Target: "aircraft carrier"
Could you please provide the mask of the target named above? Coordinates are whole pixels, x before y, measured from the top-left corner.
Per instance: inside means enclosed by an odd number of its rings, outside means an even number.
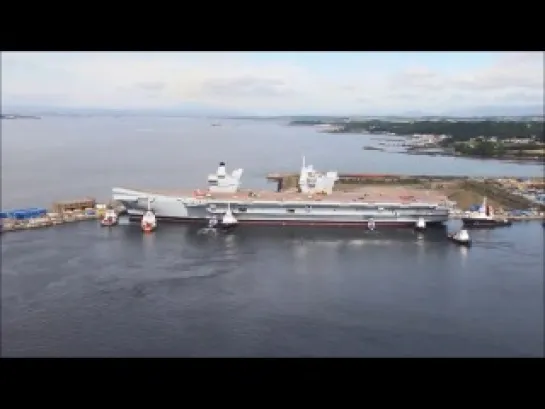
[[[227,173],[225,163],[221,161],[215,173],[208,176],[207,183],[202,189],[165,191],[152,189],[135,189],[116,187],[112,189],[112,198],[124,205],[131,220],[140,220],[148,209],[154,212],[158,221],[187,222],[210,224],[211,220],[229,226],[247,225],[356,227],[370,229],[390,227],[410,227],[421,229],[434,225],[441,225],[449,220],[448,199],[432,192],[393,186],[379,187],[364,187],[345,190],[333,189],[339,179],[337,171],[322,173],[315,170],[312,165],[307,165],[303,157],[297,188],[285,190],[264,190],[240,189],[243,168]]]

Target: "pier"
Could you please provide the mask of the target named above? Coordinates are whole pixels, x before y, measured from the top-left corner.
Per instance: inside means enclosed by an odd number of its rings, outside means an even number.
[[[351,190],[358,186],[375,186],[379,191],[381,186],[405,186],[412,189],[441,193],[448,197],[451,202],[456,203],[457,209],[467,209],[476,203],[480,203],[485,195],[493,207],[499,210],[499,214],[504,215],[513,221],[543,219],[545,210],[545,200],[539,198],[545,197],[545,178],[520,178],[508,176],[494,178],[444,175],[417,175],[395,174],[359,173],[340,173],[338,182],[335,189],[344,190]],[[296,171],[283,173],[268,173],[266,179],[277,184],[277,191],[297,188],[299,175]],[[515,210],[529,210],[528,215],[509,214]]]
[[[10,210],[0,212],[0,232],[2,233],[48,227],[81,221],[93,220],[97,220],[104,216],[107,208],[117,208],[121,210],[117,204],[112,202],[106,203],[99,203],[92,197],[79,199],[54,202],[50,209],[35,207]]]

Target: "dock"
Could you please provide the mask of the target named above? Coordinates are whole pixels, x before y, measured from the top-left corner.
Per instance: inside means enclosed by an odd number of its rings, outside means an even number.
[[[530,200],[524,192],[540,191],[545,195],[545,178],[516,178],[507,176],[500,178],[478,178],[465,176],[417,175],[362,173],[340,173],[336,190],[344,191],[343,197],[360,199],[359,189],[365,188],[366,200],[383,200],[387,198],[411,201],[415,199],[425,200],[441,196],[452,208],[451,219],[458,219],[465,213],[461,210],[481,201],[486,196],[498,215],[513,221],[545,220],[545,201],[537,202]],[[57,201],[53,203],[49,209],[37,207],[10,210],[0,212],[0,233],[42,228],[82,221],[101,219],[108,208],[112,208],[119,214],[125,210],[120,204],[112,201],[99,203],[94,197],[83,197],[78,199]],[[266,174],[266,179],[277,183],[277,192],[264,191],[261,196],[273,198],[280,196],[291,200],[296,196],[293,192],[298,184],[299,174],[295,172],[275,173]],[[252,191],[248,198],[261,195]],[[520,213],[514,209],[527,209]]]
[[[467,209],[472,205],[481,201],[486,196],[498,213],[514,221],[535,220],[543,220],[545,211],[545,201],[532,200],[525,192],[532,192],[541,191],[545,197],[545,178],[538,177],[530,178],[519,178],[511,176],[495,177],[478,177],[443,175],[423,175],[364,173],[340,173],[335,190],[352,190],[362,186],[368,188],[375,187],[379,192],[391,186],[404,187],[408,189],[422,190],[445,195],[456,209]],[[277,183],[277,192],[289,190],[297,187],[299,176],[298,172],[275,172],[266,175],[266,180]],[[529,210],[526,215],[515,214],[517,210]],[[451,218],[458,218],[454,214]]]
[[[53,203],[50,209],[38,207],[24,208],[5,211],[0,212],[0,232],[3,233],[49,227],[81,221],[96,220],[100,219],[104,214],[107,208],[118,208],[118,211],[123,210],[115,203],[98,203],[95,198],[88,197],[72,200],[58,201]]]

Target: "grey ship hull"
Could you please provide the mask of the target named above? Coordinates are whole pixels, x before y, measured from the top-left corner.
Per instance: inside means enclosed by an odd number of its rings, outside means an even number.
[[[352,203],[303,201],[296,203],[290,203],[266,201],[259,201],[229,200],[230,207],[239,225],[290,226],[370,227],[370,221],[377,227],[414,227],[419,219],[423,219],[427,226],[440,225],[449,220],[448,208],[425,203],[414,203],[409,205],[386,203]],[[208,199],[198,200],[188,197],[175,197],[114,188],[113,193],[114,200],[120,201],[126,208],[131,219],[138,220],[147,208],[148,198],[151,198],[151,206],[159,222],[206,223],[213,216],[221,217],[227,209],[227,201]]]

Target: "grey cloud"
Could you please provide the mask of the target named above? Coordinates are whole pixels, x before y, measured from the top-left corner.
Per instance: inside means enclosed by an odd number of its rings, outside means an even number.
[[[38,69],[41,67],[31,60],[18,58],[18,55],[2,54],[1,59],[2,69],[8,69],[6,68],[17,69],[27,70],[30,69]]]
[[[355,102],[362,104],[365,104],[372,103],[375,101],[372,97],[364,96],[362,96],[357,98],[356,97]]]
[[[542,106],[544,102],[543,97],[544,97],[543,90],[540,92],[536,91],[532,92],[517,91],[507,92],[498,97],[499,100],[507,102],[541,104]]]
[[[441,79],[437,74],[427,70],[408,70],[400,74],[393,77],[390,83],[390,86],[395,87],[405,87],[425,89],[435,89],[439,86],[441,86]]]
[[[50,94],[43,94],[39,93],[27,94],[19,95],[21,94],[14,94],[6,93],[2,95],[2,102],[6,104],[11,104],[15,105],[22,104],[22,105],[29,104],[54,104],[65,103],[70,100],[70,95],[62,93]]]
[[[267,97],[275,97],[293,94],[293,90],[287,88],[285,82],[281,80],[250,77],[241,77],[233,79],[212,79],[205,82],[201,87],[201,92],[208,95],[219,96]]]
[[[120,86],[116,88],[120,93],[127,94],[131,94],[142,98],[153,99],[161,96],[162,91],[168,86],[165,82],[155,81],[157,82],[141,82],[137,83],[127,86]]]
[[[512,52],[507,54],[502,60],[502,64],[537,64],[543,66],[545,58],[545,53],[541,51],[539,52]]]
[[[533,91],[523,91],[511,90],[496,92],[489,94],[472,93],[467,90],[458,90],[458,91],[448,93],[444,101],[450,105],[471,104],[475,105],[498,104],[502,104],[508,106],[525,105],[529,104],[536,105],[543,104],[543,92]]]
[[[397,100],[404,100],[413,101],[418,99],[422,97],[422,95],[417,91],[412,92],[406,91],[408,92],[402,91],[404,92],[394,92],[387,95],[387,98]]]
[[[493,90],[505,88],[532,89],[543,89],[543,80],[535,77],[520,77],[507,78],[500,76],[487,76],[489,77],[456,78],[446,81],[446,85],[461,89],[476,90]]]
[[[146,82],[138,83],[134,85],[135,88],[144,90],[149,91],[160,91],[166,88],[166,83],[157,81],[155,82]]]
[[[409,89],[430,92],[444,92],[444,90],[473,91],[494,91],[510,89],[527,90],[543,90],[543,74],[536,75],[537,70],[528,70],[528,66],[514,67],[512,66],[506,69],[500,66],[496,69],[491,69],[487,72],[482,72],[471,75],[456,76],[452,77],[439,75],[438,73],[431,72],[424,70],[409,70],[399,75],[392,77],[390,83],[390,87],[394,89]],[[526,61],[531,58],[525,56]],[[521,55],[520,60],[524,59]]]

